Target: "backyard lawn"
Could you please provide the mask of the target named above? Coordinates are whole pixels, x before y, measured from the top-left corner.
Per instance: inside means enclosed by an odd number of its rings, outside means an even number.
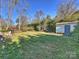
[[[62,36],[49,35],[49,34],[42,32],[29,32],[25,33],[17,33],[19,34],[15,33],[11,40],[9,38],[9,40],[7,39],[1,42],[0,43],[0,59],[79,59],[79,41],[78,43],[77,38]]]

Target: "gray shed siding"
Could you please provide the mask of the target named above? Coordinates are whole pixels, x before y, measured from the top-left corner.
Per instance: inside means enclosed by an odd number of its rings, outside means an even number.
[[[76,27],[77,23],[71,23],[61,24],[62,23],[56,25],[56,33],[65,33],[65,25],[70,25],[70,32],[73,32],[75,28],[75,25]]]

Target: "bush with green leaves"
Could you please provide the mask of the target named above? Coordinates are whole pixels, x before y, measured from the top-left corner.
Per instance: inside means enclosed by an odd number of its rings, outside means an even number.
[[[75,41],[79,42],[79,22],[76,27],[75,25],[75,28],[73,32],[72,31],[71,35],[74,39]]]
[[[72,33],[72,35],[79,36],[79,22],[76,27],[75,25],[75,29]]]

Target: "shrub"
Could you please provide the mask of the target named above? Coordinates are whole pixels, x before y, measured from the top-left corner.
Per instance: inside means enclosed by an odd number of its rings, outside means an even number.
[[[0,32],[8,32],[10,30],[0,30]]]
[[[72,35],[78,36],[79,36],[79,22],[76,27],[75,25],[75,29],[72,33]],[[76,34],[77,34],[78,35],[76,35]]]
[[[71,34],[71,35],[74,39],[75,40],[78,42],[79,42],[79,22],[78,24],[75,28],[75,29]]]

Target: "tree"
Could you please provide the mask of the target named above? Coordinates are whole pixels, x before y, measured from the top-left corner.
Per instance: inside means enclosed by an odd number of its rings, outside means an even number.
[[[20,26],[21,21],[21,16],[24,16],[27,10],[28,6],[27,0],[22,0],[22,5],[19,1],[18,6],[22,7],[20,8],[17,8],[16,12],[17,11],[19,15],[18,18],[19,18],[18,21],[18,27],[20,31],[21,27],[20,29],[21,25]],[[23,7],[20,6],[25,5]]]
[[[12,13],[14,9],[14,8],[18,2],[18,0],[8,0],[8,20],[10,25],[11,25],[12,19],[12,17],[13,13]]]
[[[1,19],[1,14],[2,4],[2,0],[0,0],[0,17]]]
[[[77,11],[76,12],[72,14],[71,19],[72,21],[77,20],[75,21],[79,21],[79,10]]]
[[[0,19],[1,17],[1,0],[0,2]]]
[[[44,24],[45,26],[49,25],[50,21],[51,23],[51,19],[50,15],[47,15],[46,19],[44,20]]]
[[[34,27],[35,30],[40,30],[41,24],[42,19],[43,21],[44,15],[44,14],[42,10],[38,10],[40,11],[36,11],[35,16],[35,17],[32,23]]]
[[[43,19],[44,18],[44,14],[42,10],[38,10],[40,11],[36,11],[35,18],[39,23],[40,26],[40,23]]]
[[[34,27],[34,30],[38,31],[39,30],[38,25],[39,27],[40,20],[36,19],[35,18],[32,22],[32,26]]]
[[[77,10],[76,1],[77,0],[63,0],[59,5],[57,12],[57,18],[56,16],[57,20],[58,21],[62,21],[60,20],[65,21],[69,21],[67,20],[71,19],[71,15]]]
[[[6,1],[5,1],[7,5],[6,6],[8,7],[5,7],[9,10],[7,12],[8,16],[7,23],[7,27],[8,29],[11,25],[12,27],[13,22],[12,18],[14,9],[17,4],[19,0],[8,0]]]
[[[44,15],[43,11],[41,10],[37,11],[36,12],[35,17],[40,20],[42,20]]]
[[[26,16],[21,16],[21,30],[23,31],[27,31],[28,19]]]
[[[28,22],[28,18],[25,16],[21,16],[20,20],[21,18],[20,23],[20,30],[22,31],[26,31],[27,29]],[[17,22],[17,26],[19,26],[19,18],[15,21]],[[18,27],[18,29],[19,29],[19,28]]]
[[[46,15],[48,16],[44,19],[43,24],[44,22],[43,26],[44,24],[44,30],[48,31],[49,32],[55,32],[55,22],[53,19],[52,20],[50,15]]]

